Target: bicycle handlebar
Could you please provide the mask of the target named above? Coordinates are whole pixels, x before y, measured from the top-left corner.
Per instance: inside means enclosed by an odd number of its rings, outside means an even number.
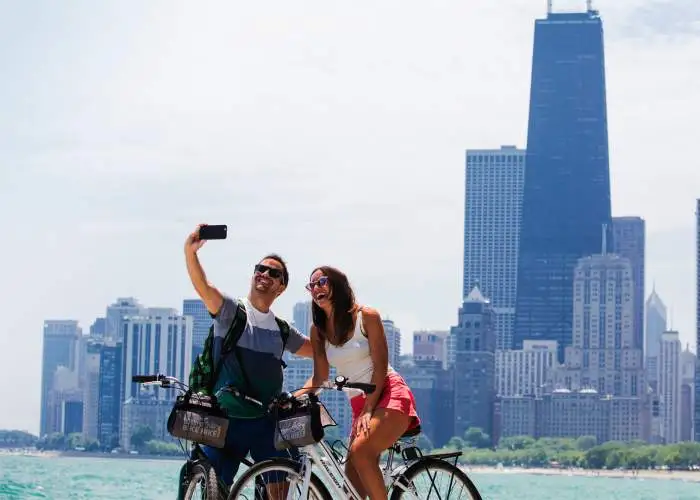
[[[132,375],[132,382],[137,383],[149,383],[162,382],[166,377],[157,373],[156,375]]]
[[[333,389],[341,391],[345,388],[362,390],[366,394],[372,394],[376,388],[375,384],[363,383],[359,383],[350,382],[345,376],[337,376],[334,381],[326,381],[318,387],[307,387],[306,389],[312,390],[319,389]],[[142,384],[156,384],[166,388],[176,388],[184,391],[188,391],[188,386],[176,378],[160,374],[152,375],[132,375],[132,382]],[[288,392],[283,392],[273,399],[268,408],[270,409],[276,405],[282,405],[292,403],[297,399],[294,395]],[[224,387],[222,391],[231,393],[235,396],[249,401],[261,407],[265,407],[263,403],[242,393],[237,389],[233,387]]]

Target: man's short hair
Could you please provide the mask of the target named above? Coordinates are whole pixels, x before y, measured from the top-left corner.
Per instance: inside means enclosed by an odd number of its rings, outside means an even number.
[[[261,262],[267,259],[275,260],[282,266],[283,282],[284,285],[288,285],[289,281],[289,275],[286,263],[280,255],[274,253],[271,253],[262,258],[260,262]]]

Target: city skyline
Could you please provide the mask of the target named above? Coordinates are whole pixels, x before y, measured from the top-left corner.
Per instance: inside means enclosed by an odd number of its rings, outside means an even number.
[[[218,14],[177,4],[145,25],[127,6],[94,5],[86,13],[48,6],[39,20],[32,9],[21,4],[0,21],[6,33],[17,33],[17,51],[0,56],[12,79],[2,82],[4,157],[11,165],[0,184],[3,222],[15,231],[13,243],[5,248],[10,262],[0,300],[7,323],[0,334],[0,381],[26,371],[17,412],[3,417],[5,425],[38,427],[42,319],[73,317],[86,329],[116,295],[137,296],[145,303],[175,305],[191,294],[180,249],[185,236],[201,220],[230,223],[230,242],[211,242],[202,252],[207,277],[229,294],[246,290],[253,262],[271,248],[288,258],[293,277],[290,288],[280,300],[280,313],[304,298],[303,284],[313,266],[330,261],[348,273],[361,300],[388,312],[406,334],[421,328],[440,329],[459,304],[464,149],[514,144],[523,147],[533,18],[542,16],[543,4],[516,1],[506,10],[486,1],[468,5],[448,4],[429,13],[436,26],[423,41],[413,36],[427,16],[421,3],[403,2],[400,9],[407,23],[394,27],[394,42],[384,42],[385,25],[393,22],[395,11],[377,5],[371,15],[358,16],[355,7],[344,6],[334,13],[322,7],[315,18],[303,18],[282,2],[273,21],[260,6],[226,7]],[[668,156],[693,157],[692,122],[700,108],[692,84],[699,40],[690,28],[696,7],[685,4],[641,9],[634,1],[595,2],[605,15],[609,90],[613,215],[641,215],[647,222],[647,288],[655,279],[685,343],[694,338],[693,232],[692,202],[697,196],[698,173],[683,162],[667,162]],[[49,43],[57,60],[72,61],[59,66],[45,59]],[[223,49],[240,46],[239,39],[250,41],[250,53]],[[262,177],[273,179],[263,190],[248,190]],[[2,382],[0,397],[9,398],[14,385]],[[234,18],[235,28],[217,29],[226,18]],[[292,26],[305,32],[303,39],[291,38]],[[22,212],[24,223],[18,226],[9,217]],[[246,78],[240,79],[232,67],[245,67]],[[266,217],[268,232],[262,232],[258,215]],[[206,81],[208,93],[192,92]],[[357,30],[367,34],[358,45]]]

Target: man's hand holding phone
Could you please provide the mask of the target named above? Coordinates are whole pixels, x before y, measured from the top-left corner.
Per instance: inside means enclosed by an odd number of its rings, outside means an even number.
[[[187,252],[196,253],[204,244],[207,240],[214,239],[226,239],[227,235],[227,225],[217,225],[199,224],[194,232],[189,235],[185,244],[185,251]]]

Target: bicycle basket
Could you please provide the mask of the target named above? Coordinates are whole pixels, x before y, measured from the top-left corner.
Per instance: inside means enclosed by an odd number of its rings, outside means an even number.
[[[168,432],[174,437],[218,448],[224,448],[229,422],[226,413],[219,407],[215,397],[197,394],[185,394],[178,397],[168,418],[167,427]]]
[[[274,440],[276,450],[282,450],[294,447],[301,447],[310,445],[320,442],[324,436],[324,426],[326,417],[331,418],[315,394],[300,396],[292,408],[286,409],[278,408],[276,416],[276,426]],[[322,419],[322,412],[325,417]]]

